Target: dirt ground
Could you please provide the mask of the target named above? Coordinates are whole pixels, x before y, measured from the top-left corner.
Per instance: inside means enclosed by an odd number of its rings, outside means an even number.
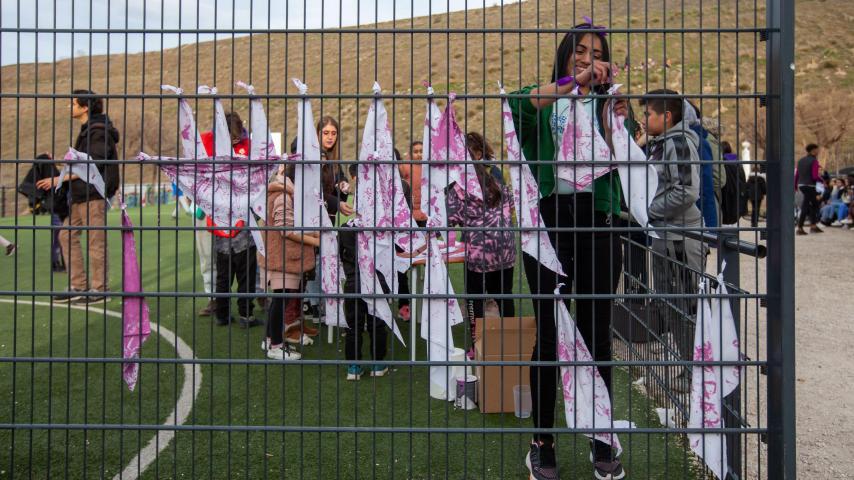
[[[854,366],[848,353],[854,340],[854,298],[848,288],[854,266],[854,230],[825,227],[825,233],[796,237],[796,379],[798,477],[807,479],[854,478],[854,458],[850,454],[854,437]],[[757,344],[756,339],[765,337],[765,312],[753,306],[748,308],[745,336],[747,354],[753,358],[765,358],[764,342]],[[765,292],[765,263],[744,257],[741,263],[742,284],[750,291],[758,291],[750,284],[760,278],[759,290]],[[748,370],[745,380],[752,383],[748,396],[748,408],[755,420],[757,412],[757,392],[764,394],[765,378]],[[767,463],[764,446],[754,444],[747,447],[748,465],[754,464],[757,454],[762,456],[762,464]],[[767,472],[749,469],[749,478],[767,478]],[[742,239],[752,241],[752,235],[744,234]],[[758,310],[760,322],[754,321]],[[764,416],[764,408],[759,411]]]

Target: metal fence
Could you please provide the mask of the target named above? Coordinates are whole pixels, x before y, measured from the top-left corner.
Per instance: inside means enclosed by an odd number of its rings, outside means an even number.
[[[0,11],[0,140],[0,234],[8,253],[0,266],[0,478],[517,478],[524,475],[609,478],[795,478],[793,205],[794,1],[703,0],[676,5],[662,0],[590,2],[219,2],[90,2],[51,5],[4,2]],[[732,173],[757,167],[767,180],[766,219],[743,217],[746,186]],[[735,147],[762,136],[766,161],[724,154],[723,140]],[[691,101],[706,140],[674,127],[675,144],[662,140],[686,113]],[[670,218],[657,210],[667,196],[681,207]],[[730,316],[737,342],[725,346]],[[69,190],[53,190],[68,171]],[[747,131],[745,125],[764,125],[765,133]],[[734,207],[736,222],[721,221]]]

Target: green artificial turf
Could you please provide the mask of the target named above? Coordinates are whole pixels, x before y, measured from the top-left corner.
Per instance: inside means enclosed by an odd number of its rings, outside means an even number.
[[[454,409],[452,403],[430,399],[427,368],[398,365],[385,377],[346,382],[344,365],[271,364],[202,364],[202,387],[187,424],[201,426],[303,427],[327,429],[321,432],[180,431],[142,478],[520,478],[526,475],[524,463],[531,421],[508,414],[488,414]],[[0,424],[27,423],[161,424],[170,413],[185,379],[181,365],[148,363],[141,366],[139,385],[133,393],[124,388],[119,363],[37,363],[0,361]],[[0,478],[111,478],[155,435],[155,431],[3,429],[0,438]],[[103,309],[121,311],[119,297],[84,313],[61,306],[49,307],[0,303],[0,357],[121,357],[121,320],[103,315]],[[177,333],[201,359],[266,359],[259,347],[264,328],[219,327],[193,313],[206,303],[203,292],[198,298],[149,297],[152,320]],[[144,289],[148,292],[202,292],[192,231],[136,232]],[[27,292],[65,289],[68,276],[50,273],[49,231],[27,229],[14,234],[7,228],[15,219],[0,221],[0,234],[20,244],[16,257],[0,257],[0,291],[19,291],[18,301],[49,301],[49,297],[32,297]],[[694,463],[678,434],[622,434],[623,463],[633,478],[695,478]],[[614,418],[629,420],[641,427],[660,427],[649,400],[632,388],[626,368],[614,372]],[[558,457],[563,478],[592,478],[586,438],[576,435],[558,435]],[[336,333],[333,344],[327,344],[325,328],[314,345],[303,349],[304,358],[343,360],[343,338]],[[176,226],[170,205],[163,207],[158,221],[158,207],[128,210],[136,226]],[[524,429],[515,433],[483,433],[371,432],[375,427],[388,429],[469,427]],[[121,290],[119,231],[109,232],[110,283],[113,290]],[[142,349],[142,358],[176,358],[175,349],[154,332]],[[389,359],[409,360],[409,350],[392,340]],[[455,289],[462,292],[462,267],[454,264],[449,271]],[[17,217],[18,223],[48,225],[47,217]],[[465,326],[454,327],[458,345],[463,343]],[[117,210],[108,213],[109,225],[120,224]],[[191,227],[192,218],[181,215],[176,224]],[[425,345],[419,336],[418,359],[424,359]],[[565,425],[560,402],[556,426]],[[335,427],[358,427],[358,431],[334,432]],[[523,314],[531,314],[530,301],[520,305]],[[527,291],[527,285],[517,283],[516,291]],[[401,324],[407,342],[409,324]]]

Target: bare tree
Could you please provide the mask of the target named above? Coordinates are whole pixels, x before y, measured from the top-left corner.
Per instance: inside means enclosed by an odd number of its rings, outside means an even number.
[[[800,93],[796,98],[795,108],[796,112],[796,130],[800,132],[803,143],[815,143],[822,147],[823,153],[823,165],[831,171],[840,168],[835,154],[840,144],[854,128],[854,112],[850,110],[851,95],[838,93],[831,95],[821,92]],[[808,138],[804,139],[806,133]]]

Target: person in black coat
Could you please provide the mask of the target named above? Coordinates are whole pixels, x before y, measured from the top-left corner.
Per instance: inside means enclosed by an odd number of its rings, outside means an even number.
[[[91,157],[104,180],[106,199],[90,184],[73,174],[68,174],[69,188],[69,215],[64,224],[65,228],[59,234],[66,266],[70,269],[70,287],[68,292],[54,297],[55,302],[93,303],[106,302],[110,298],[102,295],[109,290],[108,281],[106,230],[100,229],[88,230],[88,278],[83,262],[83,250],[80,243],[81,230],[67,227],[104,227],[106,223],[106,200],[113,196],[118,189],[119,183],[118,164],[107,160],[116,160],[118,156],[117,145],[120,137],[119,133],[103,110],[103,99],[88,90],[76,90],[70,104],[72,117],[82,124],[73,148]],[[59,176],[40,180],[36,187],[46,190],[53,189],[60,180]]]

